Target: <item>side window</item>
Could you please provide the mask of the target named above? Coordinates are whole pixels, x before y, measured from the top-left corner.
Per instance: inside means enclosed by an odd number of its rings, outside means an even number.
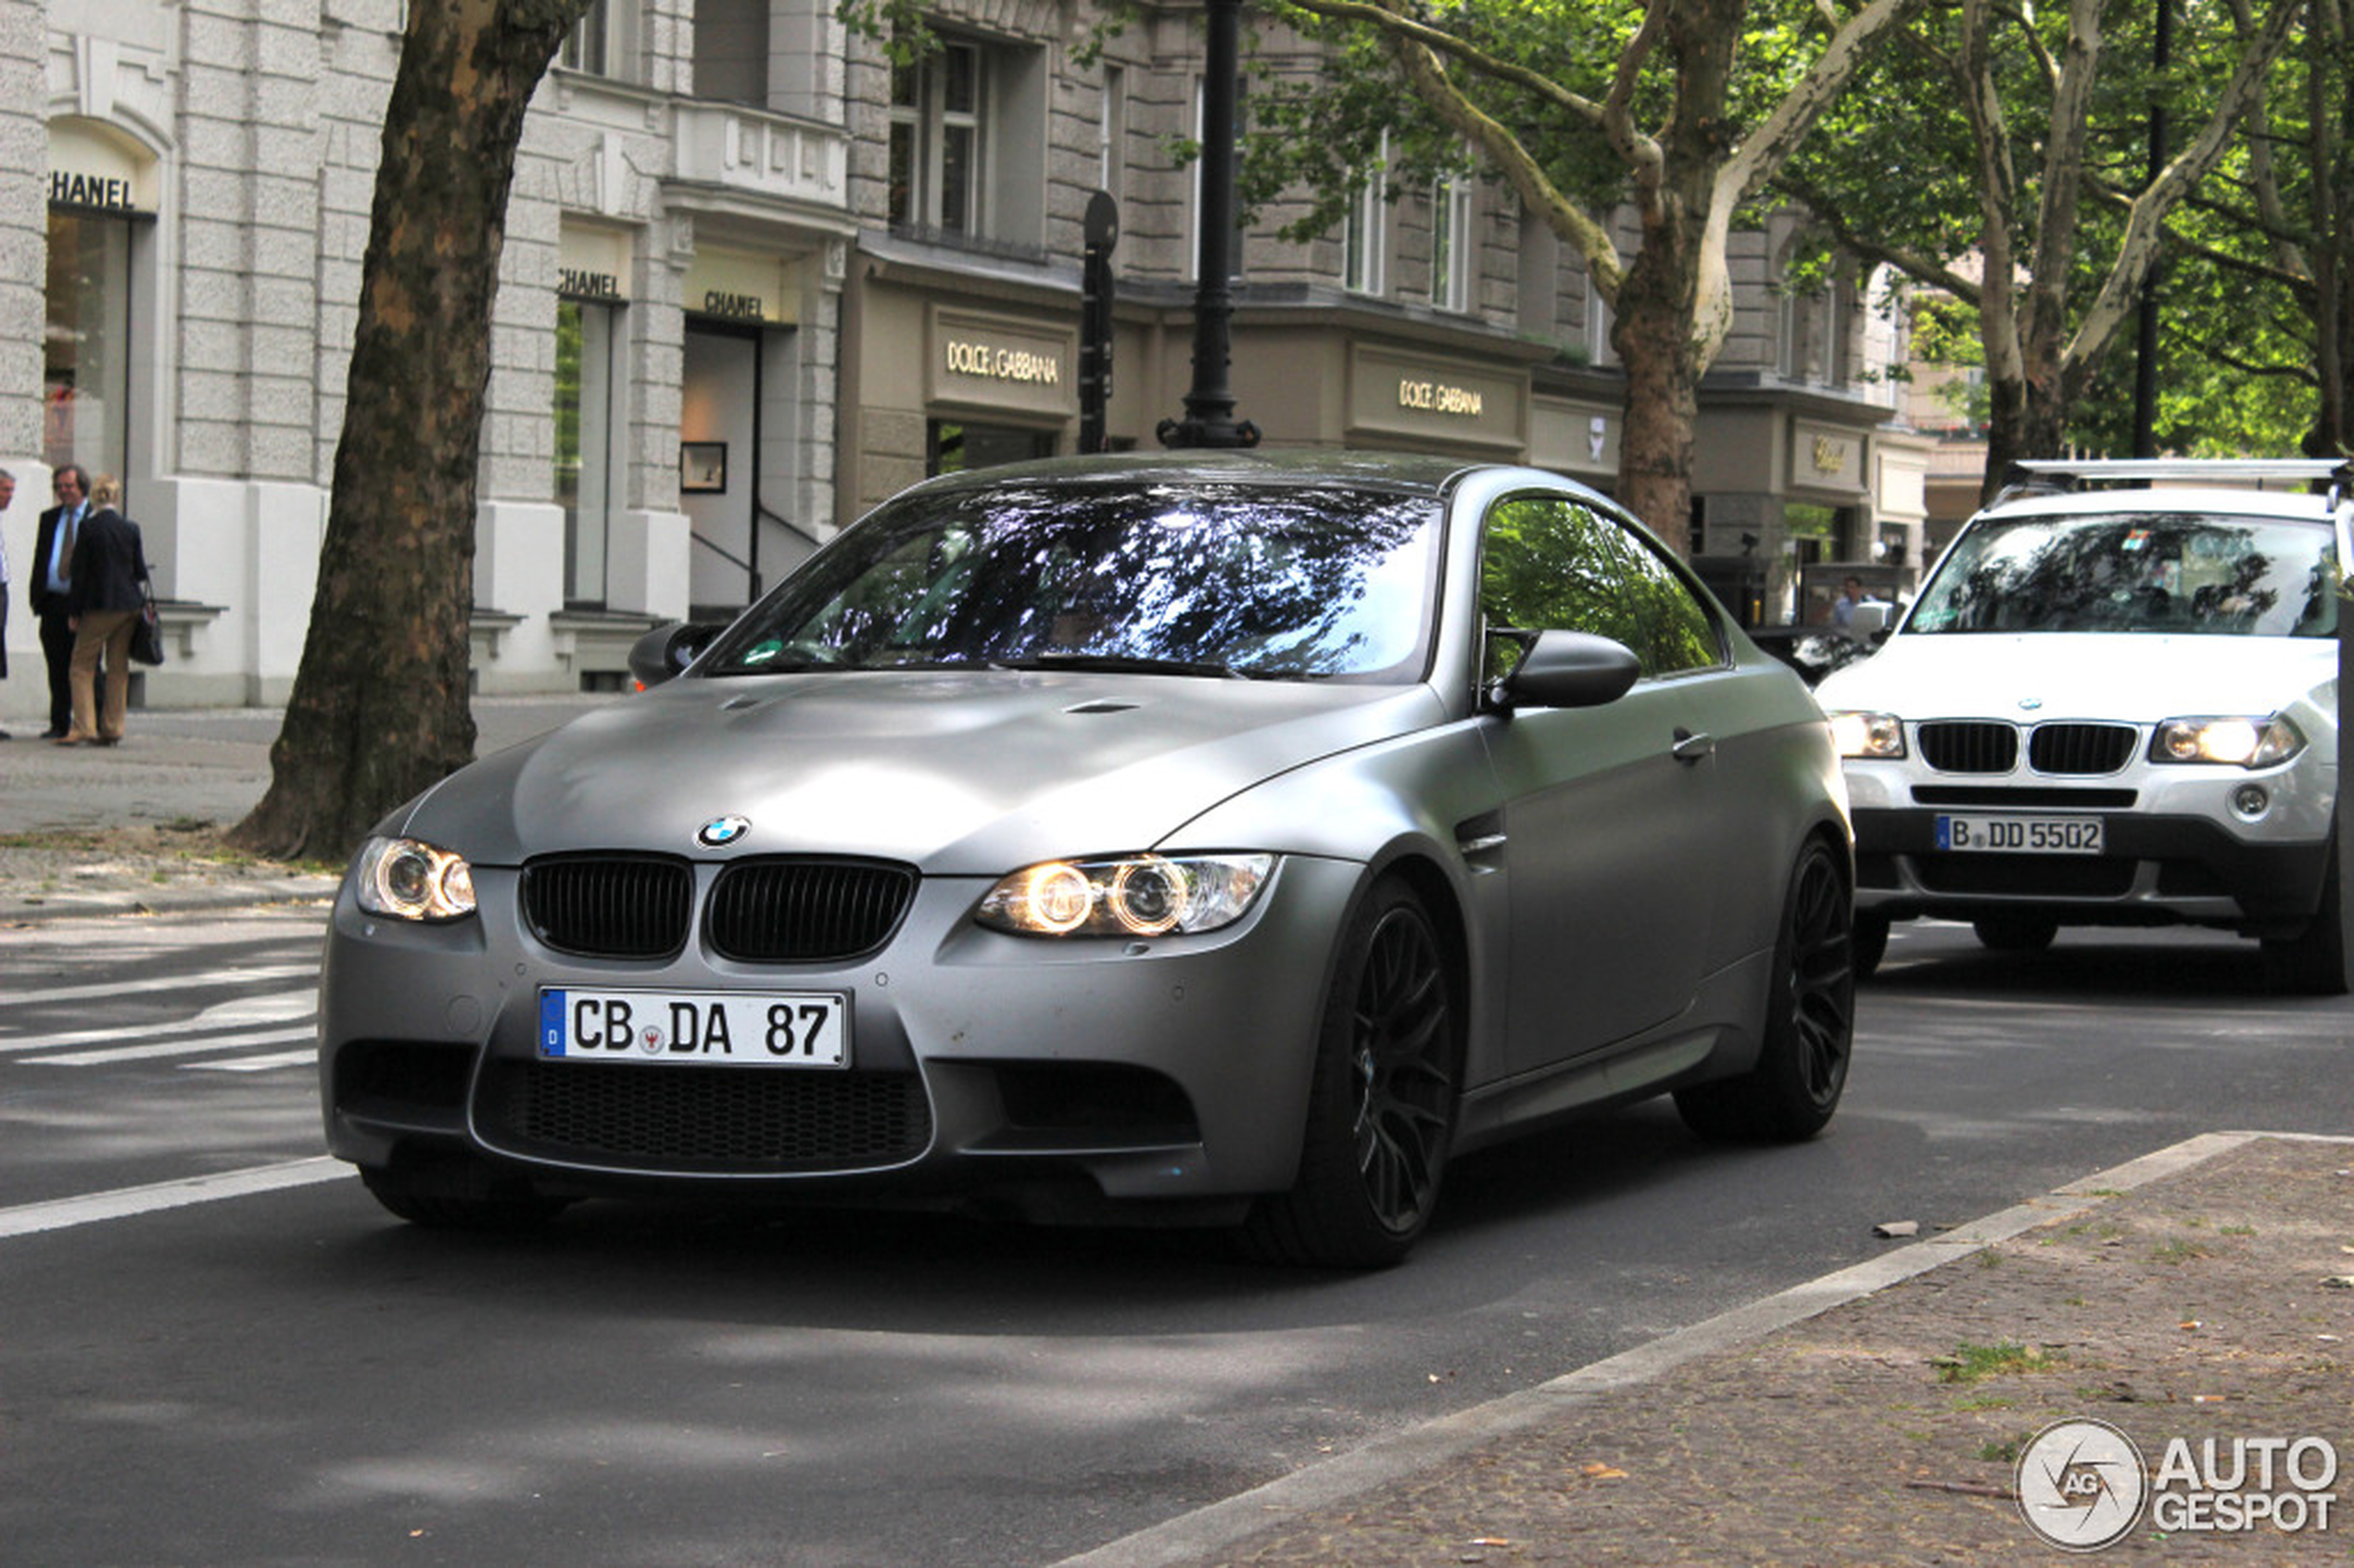
[[[1641,640],[1629,643],[1641,660],[1644,676],[1659,676],[1714,667],[1724,662],[1723,643],[1715,620],[1674,568],[1641,538],[1614,525],[1602,524],[1617,535],[1626,569],[1625,590],[1642,626]]]
[[[1516,664],[1524,644],[1498,632],[1567,629],[1610,637],[1643,655],[1648,641],[1622,586],[1626,568],[1619,529],[1565,496],[1538,495],[1509,498],[1491,508],[1486,525],[1481,564],[1481,611],[1487,634],[1483,656],[1485,679],[1500,678]]]

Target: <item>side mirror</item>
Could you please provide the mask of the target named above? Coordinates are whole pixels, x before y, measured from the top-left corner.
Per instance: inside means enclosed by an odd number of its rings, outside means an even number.
[[[1891,625],[1892,607],[1887,604],[1867,601],[1856,604],[1852,612],[1846,629],[1849,636],[1859,641],[1869,641],[1883,635]]]
[[[1550,630],[1540,633],[1516,667],[1492,689],[1491,697],[1500,707],[1586,708],[1608,704],[1625,694],[1640,676],[1639,661],[1630,650],[1613,639],[1588,633]]]
[[[632,646],[627,662],[630,673],[642,689],[664,683],[684,670],[724,628],[715,624],[675,622],[655,626],[642,635]]]

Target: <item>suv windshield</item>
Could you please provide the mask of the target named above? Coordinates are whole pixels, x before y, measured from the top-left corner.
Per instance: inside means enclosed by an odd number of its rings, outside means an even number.
[[[813,560],[735,625],[697,669],[702,674],[957,666],[1092,668],[1156,673],[1372,681],[1420,679],[1425,664],[1440,533],[1437,499],[1357,489],[1228,486],[1052,487],[1012,485],[906,499],[874,514]]]
[[[2335,552],[2328,526],[2288,520],[2208,514],[2119,512],[1981,521],[1966,530],[1942,563],[1904,629],[1908,633],[2095,632],[2326,638],[2335,635]]]

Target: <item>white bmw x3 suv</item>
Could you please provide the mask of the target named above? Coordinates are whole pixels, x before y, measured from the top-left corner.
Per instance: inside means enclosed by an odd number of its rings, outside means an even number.
[[[2336,684],[2341,543],[2354,516],[2354,463],[2154,460],[2039,463],[1966,525],[1878,652],[1827,677],[1816,689],[1841,749],[1858,852],[1855,938],[1860,973],[1878,964],[1892,920],[1925,916],[1967,920],[1993,950],[2037,951],[2065,924],[2198,923],[2261,939],[2271,980],[2283,990],[2339,993],[2348,985],[2335,890]]]

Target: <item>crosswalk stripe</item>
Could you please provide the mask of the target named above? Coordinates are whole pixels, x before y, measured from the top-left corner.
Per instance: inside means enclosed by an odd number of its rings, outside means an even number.
[[[236,1072],[256,1072],[289,1067],[310,1066],[316,1063],[319,1056],[314,1048],[221,1061],[198,1061],[179,1064],[179,1070],[205,1070]]]
[[[7,997],[11,1007],[50,1003],[113,997],[147,992],[204,989],[315,974],[319,967],[315,959],[309,962],[269,965],[222,970],[209,975],[152,977],[143,980],[57,987],[45,990],[16,993]]]
[[[151,1021],[0,1041],[0,1054],[16,1054],[125,1040],[154,1041],[159,1038],[199,1033],[208,1030],[275,1022],[316,1015],[316,989],[308,989],[234,998],[207,1008],[190,1018],[173,1021]]]
[[[153,1059],[173,1056],[200,1054],[315,1038],[316,1028],[314,1024],[254,1032],[172,1041],[50,1056],[30,1056],[23,1058],[25,1065],[90,1067],[120,1062]]]

